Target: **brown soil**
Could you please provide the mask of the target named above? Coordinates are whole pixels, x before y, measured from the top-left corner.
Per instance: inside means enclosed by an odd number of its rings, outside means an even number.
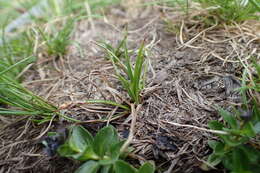
[[[160,7],[146,7],[135,19],[127,16],[122,7],[113,7],[108,13],[105,19],[95,20],[92,26],[90,21],[82,21],[78,23],[72,39],[80,45],[80,50],[75,46],[71,46],[66,56],[62,58],[54,58],[50,61],[36,65],[27,74],[25,83],[27,87],[56,105],[64,107],[63,113],[71,117],[84,121],[93,120],[83,125],[94,133],[106,123],[97,123],[95,120],[109,116],[114,108],[102,106],[85,105],[79,106],[71,104],[90,99],[99,99],[114,100],[120,102],[128,98],[114,75],[111,63],[105,59],[104,51],[95,45],[95,41],[105,40],[115,45],[123,38],[123,31],[127,24],[129,32],[128,41],[130,49],[137,49],[144,39],[149,50],[147,57],[148,68],[147,84],[143,94],[142,110],[138,113],[135,136],[132,145],[134,151],[130,158],[132,163],[140,163],[144,160],[154,160],[159,172],[169,173],[174,172],[184,173],[203,172],[199,169],[211,152],[207,144],[208,139],[213,139],[213,135],[202,129],[197,129],[196,127],[207,128],[207,123],[213,119],[220,119],[215,107],[220,106],[228,109],[233,106],[239,106],[241,102],[240,94],[232,90],[241,86],[239,79],[242,73],[241,61],[247,64],[248,56],[257,56],[259,52],[259,37],[249,24],[227,26],[223,25],[211,26],[206,26],[201,22],[179,15],[169,9],[167,13]],[[8,118],[9,124],[2,129],[0,133],[1,144],[0,149],[0,172],[4,173],[41,172],[70,173],[78,167],[79,163],[57,156],[47,157],[40,142],[47,130],[52,131],[65,127],[70,124],[62,119],[49,125],[38,125],[33,123],[27,118],[18,119],[13,117],[12,123]],[[129,131],[131,117],[124,117],[110,122],[116,127],[122,136],[126,136]],[[43,62],[45,56],[38,62]],[[195,127],[189,127],[184,125],[191,125]]]

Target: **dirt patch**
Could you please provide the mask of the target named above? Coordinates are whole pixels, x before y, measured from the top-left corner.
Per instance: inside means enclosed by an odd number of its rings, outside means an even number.
[[[228,108],[241,105],[240,94],[233,90],[241,86],[239,79],[242,73],[241,61],[247,63],[249,56],[257,56],[259,52],[259,38],[252,32],[247,24],[232,26],[212,26],[207,28],[196,21],[189,20],[185,22],[181,20],[172,21],[170,10],[166,15],[156,8],[149,7],[140,14],[138,18],[132,19],[127,18],[127,14],[120,8],[111,9],[105,20],[98,20],[91,24],[88,20],[79,22],[72,40],[80,44],[80,50],[75,46],[71,46],[68,55],[63,58],[56,59],[40,64],[29,71],[25,83],[29,88],[58,106],[66,104],[81,102],[88,99],[99,99],[114,100],[121,103],[128,97],[115,77],[112,64],[105,59],[104,51],[94,44],[98,41],[105,40],[115,45],[124,37],[123,29],[128,25],[129,34],[128,41],[131,49],[137,49],[144,37],[149,48],[147,59],[149,66],[147,85],[143,93],[143,105],[137,119],[135,137],[132,145],[134,151],[130,158],[135,162],[146,160],[154,160],[160,173],[164,171],[185,173],[202,172],[199,168],[211,151],[207,144],[207,140],[215,137],[205,131],[196,129],[196,127],[207,128],[207,123],[213,119],[220,119],[214,107],[219,106]],[[15,120],[3,129],[0,135],[1,142],[0,157],[0,172],[72,172],[80,164],[68,159],[56,157],[48,157],[43,151],[43,147],[40,143],[42,136],[47,128],[53,131],[69,125],[64,119],[49,125],[36,125],[25,119]],[[113,108],[99,106],[84,105],[67,107],[61,111],[69,116],[84,121],[95,120],[110,116]],[[111,122],[118,130],[122,137],[127,137],[131,119],[126,116]],[[106,123],[88,123],[83,125],[94,133]],[[163,21],[167,20],[180,28],[180,32],[169,32],[169,26]],[[181,125],[196,126],[193,128]]]

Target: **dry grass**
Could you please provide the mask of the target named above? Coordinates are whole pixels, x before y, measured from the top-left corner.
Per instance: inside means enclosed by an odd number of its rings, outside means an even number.
[[[207,129],[207,121],[219,118],[214,107],[216,105],[226,107],[241,105],[241,96],[232,90],[240,85],[233,81],[239,81],[243,67],[241,61],[247,66],[250,62],[252,56],[259,57],[259,39],[258,31],[251,28],[258,28],[257,24],[248,23],[236,24],[229,26],[221,25],[206,26],[202,23],[195,20],[184,20],[181,15],[168,8],[162,10],[162,6],[156,6],[148,13],[144,9],[140,13],[141,19],[130,19],[124,16],[124,12],[117,9],[111,9],[105,20],[94,21],[95,31],[91,29],[89,21],[83,21],[78,24],[73,39],[79,42],[84,52],[82,57],[75,47],[71,46],[68,55],[62,59],[49,61],[41,64],[41,68],[27,72],[26,86],[59,106],[62,111],[74,118],[85,121],[85,126],[93,132],[104,125],[108,121],[100,121],[101,118],[110,117],[118,110],[100,105],[89,105],[77,104],[89,99],[97,99],[114,100],[120,103],[127,99],[127,95],[123,92],[114,74],[112,64],[104,59],[104,52],[91,41],[108,40],[114,45],[123,37],[122,28],[127,20],[129,28],[129,46],[134,49],[146,37],[150,50],[148,57],[150,61],[149,71],[147,79],[148,87],[144,89],[142,106],[137,115],[135,123],[131,125],[131,116],[122,118],[114,119],[109,118],[109,122],[117,127],[121,134],[131,132],[131,145],[135,150],[130,156],[140,162],[144,160],[155,160],[158,168],[182,173],[188,173],[197,171],[210,152],[207,141],[214,136]],[[21,172],[26,171],[41,172],[66,172],[64,167],[61,171],[60,166],[65,161],[59,158],[49,158],[43,155],[42,147],[37,141],[48,129],[55,130],[60,127],[66,126],[67,122],[62,120],[48,125],[37,126],[25,120],[15,120],[4,128],[0,135],[1,140],[0,157],[0,172]],[[169,30],[169,26],[162,21],[171,22],[178,30]],[[68,170],[73,170],[77,164],[70,168],[71,164],[66,165]]]

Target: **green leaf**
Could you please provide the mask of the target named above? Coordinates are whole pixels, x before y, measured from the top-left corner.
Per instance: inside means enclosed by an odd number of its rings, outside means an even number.
[[[242,144],[248,140],[248,138],[240,138],[239,140],[235,138],[237,137],[232,136],[222,136],[220,137],[224,140],[225,144],[231,147],[235,147]]]
[[[107,44],[103,45],[105,44],[99,43],[97,45],[105,49],[110,56],[109,57],[111,60],[114,66],[116,62],[117,64],[118,62],[122,64],[123,65],[120,61],[120,58],[119,60],[120,57],[118,57],[114,54],[116,53],[112,51],[116,50],[114,48],[110,49],[112,48],[107,48]]]
[[[137,173],[137,170],[129,164],[128,163],[121,160],[120,160],[116,162],[115,165],[115,173]]]
[[[227,151],[225,151],[225,144],[221,142],[218,142],[215,147],[214,150],[214,152],[215,154],[220,156],[225,154]]]
[[[126,45],[127,35],[126,36],[125,34],[124,39],[122,39],[116,49],[115,54],[116,56],[120,58],[121,52],[122,54],[121,49],[123,47],[125,50],[125,46],[124,48],[123,46]]]
[[[82,161],[91,160],[89,159],[93,160],[97,160],[100,159],[98,155],[94,152],[92,146],[88,146],[83,153],[80,153],[76,155],[71,156],[75,159]]]
[[[246,157],[245,157],[243,153],[239,148],[235,148],[233,151],[232,155],[232,159],[233,171],[236,172],[240,173],[245,172],[248,168],[248,161]]]
[[[209,165],[214,166],[218,165],[222,160],[222,157],[214,154],[215,153],[212,154],[209,156],[207,161]]]
[[[109,149],[109,147],[118,142],[119,142],[119,139],[116,131],[114,127],[112,126],[107,126],[98,131],[98,132],[94,139],[93,145],[93,149],[96,154],[102,158]]]
[[[250,122],[247,122],[244,126],[244,128],[243,128],[241,133],[249,137],[253,137],[258,133],[256,133],[253,125],[252,122],[248,121]]]
[[[210,149],[211,147],[214,151],[218,143],[221,143],[218,141],[214,140],[210,140],[209,139],[208,144],[210,147]]]
[[[120,150],[123,145],[125,141],[121,141],[111,146],[107,154],[106,153],[106,157],[102,160],[99,161],[99,164],[102,165],[114,164],[119,158],[120,154]]]
[[[75,126],[72,128],[72,132],[71,135],[69,139],[69,144],[70,146],[73,150],[81,153],[84,152],[87,147],[93,143],[93,136],[85,129],[81,126]]]
[[[230,126],[232,129],[238,129],[238,126],[237,121],[233,115],[229,112],[221,108],[220,107],[219,112],[220,114],[223,118]]]
[[[247,163],[253,164],[257,164],[258,161],[260,161],[260,151],[259,151],[256,149],[250,146],[245,145],[240,147],[241,152],[243,152],[245,157],[246,157],[247,161],[248,160],[250,161]]]
[[[124,139],[123,141],[118,141],[120,142],[115,143],[112,145],[111,146],[109,151],[112,158],[118,158],[120,155],[120,150],[124,143],[125,143]]]
[[[117,75],[118,79],[122,82],[121,83],[126,90],[127,90],[128,94],[131,98],[133,100],[135,100],[135,95],[131,87],[130,88],[131,83],[122,76],[121,75]]]
[[[48,132],[47,135],[47,136],[51,137],[49,136],[56,136],[60,134],[57,132]]]
[[[17,68],[17,66],[21,65],[23,63],[32,63],[36,61],[36,57],[35,56],[32,56],[25,58],[18,62],[10,66],[4,70],[0,72],[0,76],[4,75],[5,73],[10,71],[11,70],[15,68]]]
[[[259,122],[260,120],[260,111],[259,106],[256,100],[252,101],[254,102],[253,109],[253,114],[256,121]]]
[[[45,112],[42,111],[37,111],[33,112],[29,111],[12,110],[8,109],[5,110],[0,108],[0,115],[25,115],[30,116],[42,114]]]
[[[254,126],[254,130],[256,134],[259,134],[260,132],[260,122],[256,123]]]
[[[222,158],[222,162],[221,162],[224,166],[226,169],[231,170],[233,169],[232,156],[232,152],[229,153]]]
[[[59,147],[57,150],[57,151],[59,154],[60,155],[64,157],[70,157],[78,153],[76,152],[70,148],[71,147],[67,144],[69,143],[66,143],[60,146]]]
[[[133,78],[133,76],[132,67],[129,55],[127,45],[125,40],[124,45],[124,56],[126,60],[126,64],[125,62],[127,69],[127,76],[129,77],[130,81],[133,81],[134,76]]]
[[[259,12],[260,10],[260,5],[258,0],[258,2],[254,0],[249,0],[249,2],[253,4],[255,8],[256,7],[258,10]],[[259,74],[259,71],[258,72]]]
[[[236,135],[237,136],[241,136],[242,132],[240,129],[234,129],[226,128],[222,128],[224,129],[222,130],[227,132],[232,136]]]
[[[100,166],[96,161],[89,161],[85,163],[77,169],[75,173],[97,173],[98,170]]]
[[[155,172],[155,168],[153,164],[149,163],[145,163],[145,165],[144,163],[138,171],[138,173],[154,173]]]
[[[222,130],[224,126],[222,126],[224,125],[219,122],[215,120],[213,120],[209,122],[208,125],[210,129],[217,130]]]
[[[134,69],[134,76],[132,84],[133,82],[133,89],[135,96],[136,100],[134,101],[138,104],[140,100],[139,99],[139,94],[141,89],[139,83],[140,85],[140,80],[143,80],[141,79],[142,73],[142,69],[144,61],[144,43],[142,43],[140,48],[139,49],[138,54],[136,59],[136,63]]]
[[[108,165],[106,166],[102,166],[100,172],[101,173],[109,173],[109,172],[111,169],[112,165]]]
[[[107,100],[87,100],[86,103],[94,104],[98,104],[96,103],[101,104],[105,104],[119,107],[126,110],[130,110],[129,107],[126,106],[113,101]]]

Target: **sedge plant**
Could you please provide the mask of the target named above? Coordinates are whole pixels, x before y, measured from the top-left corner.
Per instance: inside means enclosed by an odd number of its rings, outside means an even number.
[[[136,58],[134,63],[131,59],[131,57],[134,53],[135,52],[129,50],[127,46],[127,38],[125,37],[119,44],[116,48],[107,43],[98,43],[98,45],[106,50],[107,54],[107,58],[112,62],[117,78],[121,83],[123,87],[127,92],[127,93],[130,98],[132,103],[137,104],[135,105],[140,104],[141,100],[141,98],[140,94],[144,87],[144,79],[145,75],[144,64],[145,60],[144,49],[144,42],[142,42],[137,52]],[[117,103],[113,103],[116,105],[117,104],[120,108],[124,106]]]
[[[131,59],[135,53],[134,51],[128,49],[127,44],[127,37],[123,38],[116,47],[114,47],[107,43],[103,42],[96,44],[106,50],[107,54],[107,59],[110,60],[113,65],[117,79],[120,81],[123,87],[127,93],[131,101],[126,105],[109,100],[87,100],[86,103],[89,104],[105,104],[115,106],[123,109],[125,111],[115,116],[119,116],[123,115],[128,114],[130,110],[130,102],[134,104],[137,105],[141,103],[141,93],[144,88],[145,80],[145,47],[143,41],[136,54],[135,61],[132,61]]]
[[[21,74],[20,74],[23,70],[29,64],[26,58],[31,56],[32,55],[33,55],[34,44],[34,40],[33,40],[30,32],[22,32],[16,39],[10,40],[8,42],[6,33],[3,30],[2,36],[0,42],[0,70],[5,70],[6,68],[11,66],[21,60],[25,60],[25,62],[21,63],[17,63],[20,64],[15,66],[15,67],[8,71],[7,75],[17,80],[21,81]],[[29,58],[30,59],[33,57]]]
[[[42,38],[43,41],[45,46],[45,49],[48,55],[57,56],[62,56],[66,54],[67,50],[67,48],[72,42],[70,39],[70,37],[74,28],[75,19],[70,18],[66,20],[65,19],[65,24],[59,29],[52,27],[52,31],[48,33],[43,31],[41,28],[38,28],[39,33]]]
[[[0,115],[14,115],[19,116],[23,115],[34,116],[40,116],[40,122],[45,122],[46,120],[50,120],[57,110],[57,108],[46,101],[40,97],[37,96],[27,89],[20,83],[21,79],[20,77],[24,69],[29,65],[35,62],[37,58],[33,54],[34,41],[30,38],[29,33],[22,33],[19,37],[9,42],[5,42],[5,37],[3,37],[3,44],[0,48],[1,53],[0,54],[0,102],[2,106],[0,109]]]
[[[46,118],[47,117],[49,117],[58,109],[54,106],[53,106],[45,101],[41,98],[35,95],[19,83],[19,81],[14,79],[13,77],[14,73],[15,75],[19,66],[24,66],[24,64],[28,64],[32,63],[36,60],[34,56],[30,56],[28,57],[23,59],[17,62],[12,65],[6,66],[5,67],[1,66],[0,70],[0,103],[4,105],[5,105],[6,108],[0,108],[0,114],[3,115],[29,115],[33,116],[42,115]],[[3,59],[0,63],[1,64],[5,64],[4,60]],[[9,108],[12,107],[12,109]]]
[[[108,44],[100,44],[100,46],[104,48],[107,52],[109,60],[111,61],[114,67],[116,74],[117,77],[121,83],[123,87],[127,92],[132,102],[136,103],[134,104],[139,104],[141,101],[140,93],[144,87],[144,75],[143,73],[145,57],[144,52],[144,42],[142,42],[137,54],[135,62],[135,65],[132,65],[133,63],[130,56],[131,51],[129,51],[127,47],[126,36],[120,43],[118,47],[114,48]]]
[[[67,120],[75,122],[79,122],[79,121],[66,116],[60,113],[57,107],[51,104],[42,98],[36,95],[30,91],[21,84],[13,79],[5,75],[4,76],[2,72],[0,72],[0,103],[4,106],[0,108],[0,115],[4,115],[7,116],[11,115],[20,116],[30,116],[33,121],[38,123],[42,123],[47,122],[53,119],[54,116],[57,115]]]
[[[76,120],[70,118],[62,114],[60,114],[57,107],[47,102],[47,101],[33,93],[21,84],[19,79],[15,77],[28,65],[36,61],[36,57],[32,55],[24,58],[19,57],[7,56],[7,58],[1,58],[0,63],[0,104],[2,105],[0,108],[0,115],[4,115],[7,116],[11,115],[20,116],[22,115],[31,116],[33,120],[39,123],[43,123],[52,119],[56,115],[61,116],[67,120],[76,121]],[[10,51],[11,50],[15,49],[9,47]]]

